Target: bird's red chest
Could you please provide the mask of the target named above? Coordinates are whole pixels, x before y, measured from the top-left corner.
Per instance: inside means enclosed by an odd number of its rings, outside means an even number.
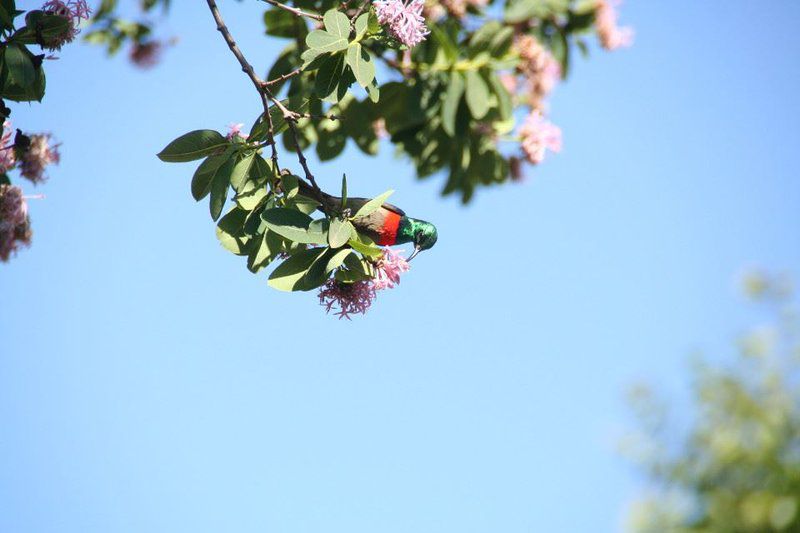
[[[400,215],[392,211],[386,210],[386,216],[380,229],[380,238],[377,244],[385,246],[390,246],[395,244],[397,238],[397,234],[400,223],[401,217]]]

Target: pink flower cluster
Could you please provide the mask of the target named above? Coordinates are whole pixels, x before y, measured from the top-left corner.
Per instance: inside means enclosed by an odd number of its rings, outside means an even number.
[[[70,23],[70,27],[66,32],[50,42],[45,43],[44,48],[55,51],[60,50],[63,45],[67,43],[72,42],[80,31],[79,27],[82,20],[88,20],[91,14],[91,10],[88,6],[86,0],[48,0],[41,8],[43,12],[68,19]]]
[[[10,120],[5,120],[3,124],[2,136],[0,139],[0,174],[6,173],[14,167],[16,163],[16,159],[13,140],[13,127]]]
[[[505,74],[500,78],[509,93],[515,94],[519,88],[518,76],[522,77],[527,98],[525,102],[532,110],[519,130],[522,154],[529,163],[538,164],[544,160],[547,150],[554,152],[560,151],[562,144],[560,129],[545,119],[544,114],[547,108],[546,99],[561,78],[562,73],[560,65],[551,52],[534,37],[526,34],[516,35],[513,46],[520,59],[514,74]],[[510,174],[513,181],[518,181],[522,179],[521,159],[514,156],[509,159]]]
[[[331,278],[323,285],[318,294],[320,303],[328,313],[335,308],[339,308],[335,314],[342,318],[350,319],[351,314],[365,314],[376,297],[377,291],[394,288],[400,281],[401,274],[408,271],[410,267],[408,263],[401,255],[390,248],[386,247],[375,265],[375,273],[373,278],[369,280],[362,280],[351,283],[344,283]]]
[[[241,123],[232,123],[228,125],[228,132],[227,136],[226,136],[228,140],[232,140],[237,137],[245,141],[248,137],[248,135],[241,132],[245,124]]]
[[[618,15],[616,9],[621,3],[621,0],[597,0],[596,15],[596,23],[597,33],[602,47],[608,50],[614,50],[623,47],[630,46],[633,42],[634,33],[632,28],[628,27],[619,27],[617,21]]]
[[[562,146],[561,129],[547,121],[539,111],[533,110],[528,116],[520,129],[521,143],[522,150],[526,158],[530,163],[539,164],[544,160],[546,151],[559,152]]]
[[[6,173],[16,167],[20,170],[20,174],[36,185],[47,180],[44,173],[47,166],[59,163],[60,157],[57,145],[51,145],[51,134],[36,134],[29,137],[22,136],[30,141],[28,146],[15,145],[18,141],[12,136],[13,128],[11,121],[6,120],[3,125],[2,137],[0,139],[0,174]]]
[[[513,45],[521,60],[518,70],[524,79],[531,106],[536,109],[544,109],[544,101],[561,78],[562,73],[560,65],[547,48],[542,45],[535,37],[528,35],[518,35],[515,40]],[[515,76],[513,80],[505,79],[506,88],[512,84],[515,90],[517,86]]]
[[[376,271],[373,283],[376,290],[380,290],[394,288],[400,281],[400,275],[406,272],[410,269],[409,263],[397,252],[388,247],[385,247],[381,256],[376,265]]]
[[[50,145],[51,138],[50,134],[38,134],[30,136],[30,146],[19,156],[18,167],[22,176],[26,178],[36,185],[37,184],[46,181],[47,178],[44,173],[47,166],[54,164],[58,164],[60,160],[60,156],[57,145]]]
[[[27,205],[23,192],[19,187],[8,185],[0,185],[0,261],[5,262],[15,253],[21,245],[29,246],[32,234],[30,227]]]
[[[376,295],[376,289],[370,280],[362,280],[351,283],[344,283],[332,278],[323,285],[318,294],[320,304],[325,308],[327,313],[338,306],[337,314],[340,319],[345,318],[349,320],[351,314],[365,314],[371,305]]]
[[[374,5],[379,23],[386,26],[390,34],[407,47],[411,48],[423,41],[430,32],[427,28],[422,13],[425,4],[424,0],[375,0]]]

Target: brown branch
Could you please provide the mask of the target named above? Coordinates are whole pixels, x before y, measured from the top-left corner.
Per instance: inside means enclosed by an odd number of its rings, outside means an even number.
[[[262,90],[262,80],[256,75],[252,66],[246,59],[236,43],[221,16],[215,0],[206,0],[217,26],[217,29],[221,34],[227,45],[242,67],[242,71],[246,73],[254,85],[260,96],[264,110],[264,114],[267,118],[269,127],[269,142],[272,148],[271,157],[276,170],[278,167],[278,158],[272,118],[269,112],[268,92]]]
[[[282,9],[294,14],[295,15],[301,17],[306,17],[315,20],[320,21],[324,18],[320,15],[303,11],[297,8],[291,7],[276,1],[277,0],[262,0],[280,9]]]
[[[301,115],[286,108],[271,92],[268,87],[255,73],[254,69],[245,58],[224,22],[217,6],[215,0],[206,0],[217,25],[217,29],[222,35],[228,46],[241,65],[243,70],[252,81],[262,100],[264,107],[264,112],[269,122],[270,143],[272,147],[272,156],[275,170],[279,172],[277,161],[277,153],[272,118],[269,112],[269,100],[280,110],[292,133],[298,158],[306,177],[311,183],[317,193],[322,197],[324,196],[308,166],[307,162],[299,142],[299,136],[297,132],[297,122]],[[263,0],[269,3],[287,10],[298,16],[307,16],[321,21],[322,17],[317,15],[311,15],[272,0]]]

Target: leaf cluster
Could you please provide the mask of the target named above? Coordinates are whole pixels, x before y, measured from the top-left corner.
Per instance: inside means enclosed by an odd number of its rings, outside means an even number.
[[[235,136],[226,137],[214,130],[196,130],[181,136],[167,145],[157,156],[163,161],[176,163],[201,160],[191,181],[191,195],[198,201],[208,197],[211,218],[217,222],[217,237],[224,248],[237,255],[247,257],[247,268],[255,274],[276,261],[281,262],[269,275],[269,286],[284,291],[307,291],[317,288],[332,276],[343,282],[352,282],[373,277],[373,262],[383,252],[369,238],[358,231],[354,222],[371,214],[381,207],[392,191],[385,193],[366,203],[352,215],[347,204],[346,177],[342,177],[342,203],[334,209],[324,206],[308,183],[287,171],[280,172],[273,161],[265,159],[261,153],[265,145]],[[328,211],[324,216],[313,218],[314,213],[320,210]],[[226,203],[231,206],[224,215]]]

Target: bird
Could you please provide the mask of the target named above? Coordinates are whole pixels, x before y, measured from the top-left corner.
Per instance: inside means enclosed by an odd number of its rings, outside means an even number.
[[[411,260],[422,251],[428,250],[434,246],[438,239],[438,233],[436,227],[431,223],[423,220],[410,217],[400,208],[388,203],[384,203],[381,207],[368,215],[352,219],[351,222],[359,233],[365,235],[381,246],[390,246],[411,243],[416,247],[407,261]],[[341,210],[342,204],[342,198],[328,194],[313,187],[304,180],[298,179],[299,194],[322,203],[321,211],[329,213]],[[346,201],[346,208],[352,213],[356,213],[370,198],[348,197]]]

